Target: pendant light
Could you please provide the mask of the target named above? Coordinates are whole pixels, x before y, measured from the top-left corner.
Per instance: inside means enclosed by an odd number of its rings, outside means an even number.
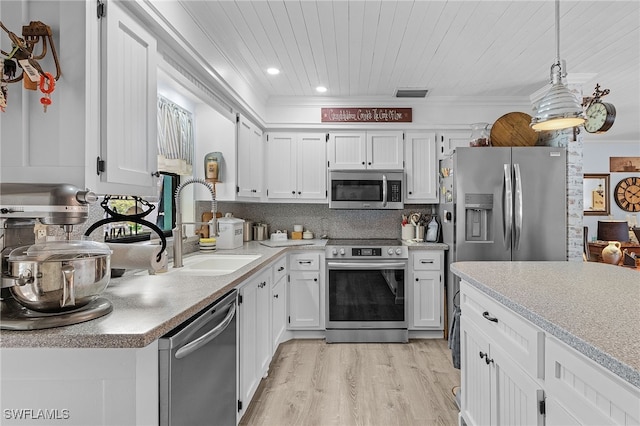
[[[555,0],[556,52],[556,62],[551,66],[550,77],[551,88],[539,103],[536,114],[532,119],[530,126],[536,131],[547,130],[556,130],[579,126],[585,122],[585,116],[582,108],[575,97],[569,90],[563,82],[563,78],[566,77],[566,65],[565,61],[560,59],[559,0]]]

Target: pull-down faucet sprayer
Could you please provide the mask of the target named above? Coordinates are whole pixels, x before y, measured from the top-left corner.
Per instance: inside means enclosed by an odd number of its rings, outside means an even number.
[[[210,235],[216,237],[217,233],[216,218],[217,204],[214,185],[201,178],[191,178],[180,184],[175,191],[176,213],[176,226],[173,231],[173,268],[179,268],[183,266],[183,225],[188,224],[206,224],[210,225]],[[183,222],[182,219],[180,194],[183,188],[194,183],[199,183],[207,187],[211,195],[212,202],[211,207],[211,211],[213,215],[211,222]]]

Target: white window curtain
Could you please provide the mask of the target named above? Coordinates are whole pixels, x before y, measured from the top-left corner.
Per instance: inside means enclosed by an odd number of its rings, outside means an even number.
[[[157,122],[158,128],[158,170],[179,175],[192,175],[193,160],[194,152],[194,130],[193,117],[191,113],[178,105],[159,95],[158,100],[158,118]]]

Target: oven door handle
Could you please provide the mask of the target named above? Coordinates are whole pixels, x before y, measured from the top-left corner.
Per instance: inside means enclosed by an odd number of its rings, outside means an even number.
[[[330,269],[356,269],[361,270],[374,269],[379,270],[404,268],[408,265],[404,262],[387,262],[389,263],[381,262],[328,262],[326,266]]]

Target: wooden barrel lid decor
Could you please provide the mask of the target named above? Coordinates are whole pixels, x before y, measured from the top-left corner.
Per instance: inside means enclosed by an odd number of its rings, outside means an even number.
[[[510,112],[499,118],[492,126],[490,135],[491,145],[500,147],[521,146],[534,146],[538,139],[538,133],[530,127],[532,117],[526,113],[518,112]]]

